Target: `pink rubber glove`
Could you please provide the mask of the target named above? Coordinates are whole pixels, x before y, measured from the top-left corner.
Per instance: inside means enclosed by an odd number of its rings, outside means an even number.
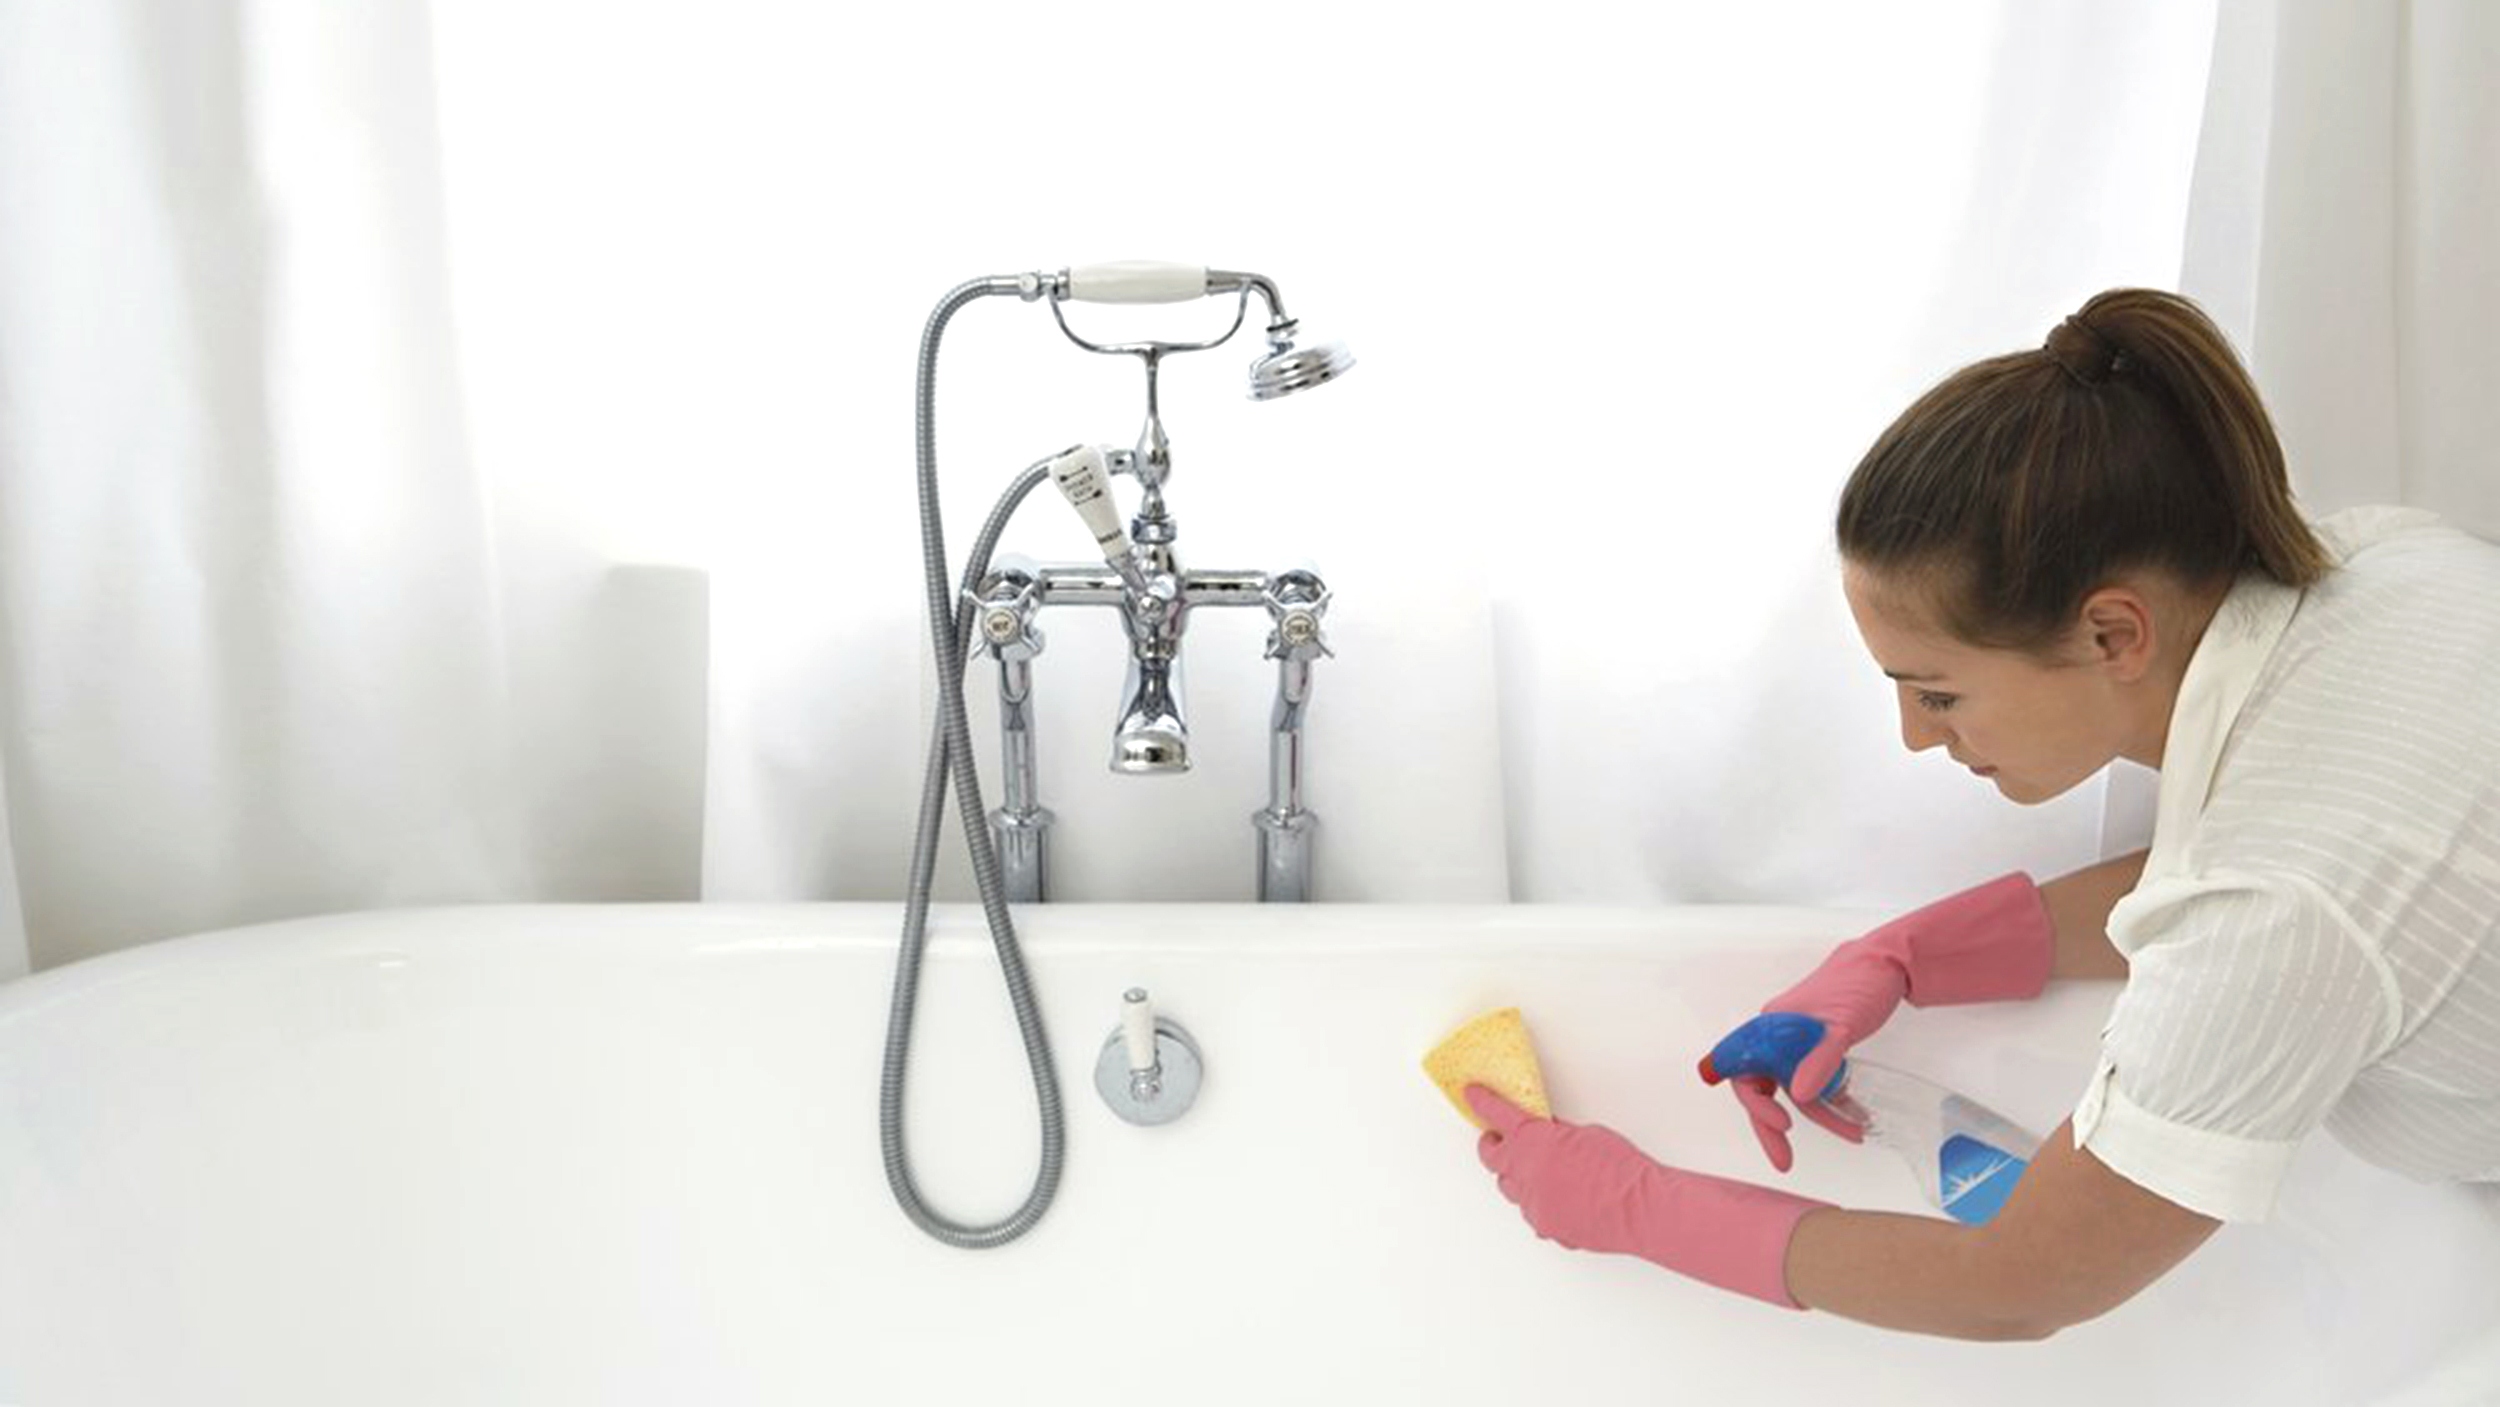
[[[1464,1090],[1471,1106],[1490,1128],[1479,1141],[1480,1158],[1538,1235],[1570,1249],[1633,1255],[1708,1284],[1791,1309],[1803,1309],[1788,1293],[1785,1276],[1786,1253],[1797,1223],[1807,1212],[1830,1205],[1755,1185],[1671,1168],[1654,1162],[1612,1129],[1531,1116],[1479,1084]]]
[[[2026,874],[2015,872],[1917,909],[1839,946],[1803,981],[1772,998],[1761,1010],[1803,1013],[1825,1022],[1825,1037],[1796,1065],[1788,1095],[1809,1118],[1850,1142],[1860,1142],[1864,1132],[1817,1100],[1851,1047],[1879,1029],[1903,1000],[1920,1007],[2032,998],[2042,993],[2054,966],[2054,928],[2038,889]],[[1773,1096],[1774,1082],[1763,1076],[1729,1081],[1774,1169],[1786,1173],[1794,1162],[1787,1134],[1792,1121]]]

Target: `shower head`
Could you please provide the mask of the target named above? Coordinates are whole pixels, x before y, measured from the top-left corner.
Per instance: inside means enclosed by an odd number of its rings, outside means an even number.
[[[1056,274],[1026,274],[1018,285],[1028,299],[1047,297],[1064,334],[1088,351],[1146,356],[1151,372],[1155,359],[1169,353],[1204,350],[1227,341],[1241,327],[1241,314],[1221,336],[1194,343],[1143,342],[1100,346],[1075,333],[1061,310],[1062,301],[1141,304],[1182,302],[1208,296],[1239,294],[1245,312],[1249,295],[1255,291],[1267,305],[1270,315],[1266,330],[1270,351],[1251,365],[1248,392],[1253,401],[1273,400],[1332,380],[1354,367],[1355,359],[1342,343],[1329,342],[1297,347],[1298,322],[1286,312],[1273,281],[1260,274],[1141,260],[1071,267]]]
[[[1329,342],[1298,348],[1293,340],[1299,324],[1288,322],[1269,327],[1270,352],[1252,363],[1249,375],[1248,395],[1254,402],[1271,400],[1326,383],[1354,367],[1355,359],[1342,342]]]

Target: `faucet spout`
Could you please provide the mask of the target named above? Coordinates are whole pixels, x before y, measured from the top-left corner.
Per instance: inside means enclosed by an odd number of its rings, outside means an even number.
[[[1165,658],[1131,656],[1111,761],[1112,771],[1125,774],[1182,773],[1189,769],[1187,728],[1181,710],[1182,678],[1178,653]]]

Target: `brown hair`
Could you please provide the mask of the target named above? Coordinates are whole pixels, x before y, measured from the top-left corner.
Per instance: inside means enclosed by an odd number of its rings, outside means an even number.
[[[2277,438],[2252,383],[2220,331],[2192,301],[2161,290],[2119,289],[2098,294],[2052,331],[2043,346],[1966,366],[1924,394],[1885,430],[1855,469],[1840,499],[1836,526],[1840,551],[1853,562],[1922,578],[1948,629],[1969,643],[2038,651],[2062,635],[2086,596],[2122,569],[2164,567],[2192,586],[2212,586],[2254,567],[2289,585],[2307,586],[2330,569],[2330,557],[2295,508]]]

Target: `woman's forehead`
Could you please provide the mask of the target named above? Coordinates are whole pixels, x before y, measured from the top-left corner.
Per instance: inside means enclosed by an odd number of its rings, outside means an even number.
[[[1931,592],[1924,584],[1901,575],[1846,561],[1842,573],[1844,591],[1862,626],[1879,626],[1888,634],[1903,637],[1905,642],[1930,637],[1940,644],[1954,643],[1933,608]]]
[[[1923,579],[1846,562],[1843,571],[1843,586],[1864,640],[1881,670],[1891,678],[1913,684],[1942,681],[1984,666],[1993,651],[1960,639],[1945,626],[1934,604],[1934,584]]]

